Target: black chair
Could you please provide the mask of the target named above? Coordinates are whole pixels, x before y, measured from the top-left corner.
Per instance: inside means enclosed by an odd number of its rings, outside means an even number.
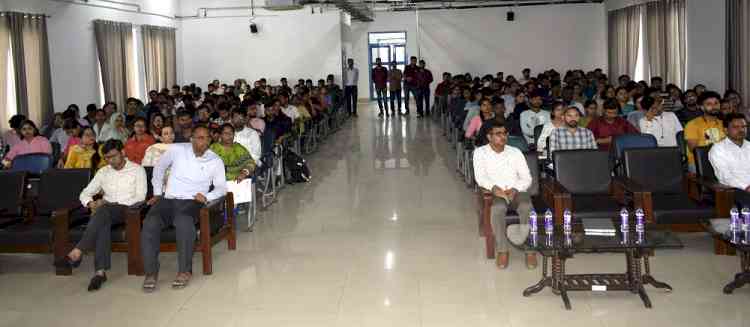
[[[16,223],[0,230],[0,252],[11,253],[54,253],[55,258],[64,257],[70,250],[69,234],[70,228],[86,223],[89,214],[84,210],[78,198],[80,193],[86,186],[92,174],[89,169],[50,169],[42,173],[39,185],[39,196],[33,199],[28,211],[22,222]],[[57,275],[71,275],[70,269],[57,269]]]
[[[684,131],[678,131],[680,132],[676,133],[676,138],[677,146],[680,152],[681,159],[681,163],[684,171],[687,171],[687,145],[686,141],[684,137]]]
[[[485,237],[486,256],[489,260],[495,257],[495,238],[499,236],[495,235],[491,224],[491,207],[495,198],[489,190],[480,189],[478,193],[479,211],[479,235]],[[526,161],[532,178],[532,182],[528,192],[531,197],[532,202],[532,206],[535,210],[539,211],[547,207],[540,195],[539,178],[539,167],[537,154],[533,151],[525,154]],[[516,211],[510,209],[506,214],[506,226],[508,226],[520,223],[520,218]],[[501,235],[498,237],[506,237],[506,235]]]
[[[518,136],[510,135],[508,136],[507,145],[509,145],[517,148],[520,150],[525,153],[529,151],[529,146],[524,136]]]
[[[26,154],[17,156],[13,159],[10,170],[13,171],[17,171],[26,172],[37,176],[48,169],[52,168],[54,163],[52,156],[48,154],[40,153],[33,153],[31,154]]]
[[[539,126],[535,126],[534,131],[534,139],[533,137],[534,144],[529,146],[532,148],[531,149],[537,150],[536,149],[536,148],[544,126],[542,125],[537,125]]]
[[[575,219],[586,218],[592,218],[611,219],[625,203],[611,195],[611,178],[609,166],[609,156],[607,152],[595,150],[559,150],[552,154],[554,177],[548,178],[542,183],[544,199],[547,205],[553,209],[556,224],[562,224],[562,214],[565,209],[570,209],[573,213]]]
[[[16,172],[0,171],[0,189],[4,190],[4,195],[0,197],[0,228],[22,221],[25,188],[26,172]]]
[[[644,148],[655,148],[658,146],[657,141],[653,135],[647,134],[625,134],[614,137],[610,151],[612,170],[617,176],[624,176],[623,162],[622,160],[625,150],[629,149]]]
[[[750,197],[748,192],[725,185],[721,184],[717,179],[712,165],[709,160],[708,155],[712,145],[702,147],[696,147],[694,150],[694,155],[696,167],[696,176],[689,176],[689,194],[694,200],[712,203],[716,209],[717,217],[728,217],[732,206],[736,204],[736,197]],[[719,237],[714,237],[714,247],[715,253],[720,255],[733,253],[734,251],[732,247]]]
[[[59,143],[55,142],[51,142],[52,154],[53,165],[57,163],[60,159],[61,153],[61,146]]]
[[[652,149],[634,149],[626,150],[624,155],[625,171],[625,176],[633,185],[637,185],[644,192],[636,205],[643,208],[647,219],[655,224],[666,225],[677,231],[702,231],[700,220],[718,216],[714,206],[693,200],[688,194],[686,187],[687,180],[681,168],[680,151],[676,148],[656,148]]]

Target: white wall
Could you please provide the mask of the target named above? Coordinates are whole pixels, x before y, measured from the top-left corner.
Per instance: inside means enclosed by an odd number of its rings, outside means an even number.
[[[286,77],[291,81],[301,78],[318,80],[332,73],[340,77],[341,71],[341,37],[340,16],[338,10],[326,10],[321,14],[316,7],[315,14],[311,14],[309,6],[303,9],[290,11],[269,11],[257,9],[254,21],[258,26],[260,32],[254,35],[250,33],[248,17],[213,18],[191,18],[182,20],[181,42],[183,75],[179,81],[183,83],[195,82],[201,86],[216,78],[230,84],[235,78],[245,78],[251,81],[264,77],[276,85],[281,77]],[[195,15],[199,7],[247,6],[250,1],[216,1],[184,0],[181,5],[181,15]],[[247,10],[210,11],[209,15],[233,16],[250,14]]]
[[[438,81],[442,72],[496,73],[500,71],[520,77],[522,67],[532,68],[532,75],[550,67],[562,71],[574,68],[588,69],[601,68],[607,70],[606,42],[607,42],[605,8],[603,4],[583,4],[522,7],[514,8],[516,19],[512,22],[505,21],[508,8],[487,8],[477,9],[420,11],[418,29],[414,12],[377,12],[374,23],[353,22],[349,37],[344,41],[352,44],[352,56],[364,72],[368,58],[368,32],[407,31],[407,56],[417,56],[418,50]],[[359,86],[361,90],[368,90],[369,75],[363,72],[360,76]],[[368,91],[360,92],[360,97],[368,97]]]
[[[75,103],[82,107],[89,103],[100,103],[98,81],[96,48],[92,20],[99,19],[164,26],[176,26],[177,22],[166,18],[146,15],[45,0],[13,0],[5,2],[4,10],[34,13],[45,13],[51,16],[48,20],[48,34],[53,96],[55,111],[63,111],[70,103]],[[143,11],[154,12],[165,15],[174,15],[179,5],[178,0],[127,0],[131,2],[141,4]],[[90,3],[97,3],[96,0],[91,0]]]

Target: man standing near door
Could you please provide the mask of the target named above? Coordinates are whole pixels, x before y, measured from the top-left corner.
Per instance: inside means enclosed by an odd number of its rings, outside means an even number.
[[[391,113],[395,118],[396,116],[395,108],[397,103],[398,111],[398,115],[401,115],[401,100],[402,80],[403,74],[401,70],[397,68],[397,64],[394,60],[391,64],[391,67],[389,71],[389,84]]]
[[[357,117],[357,91],[358,75],[359,73],[358,68],[354,67],[354,60],[350,58],[347,61],[347,66],[344,71],[344,86],[345,84],[344,93],[345,105],[346,109],[350,116]]]
[[[420,70],[419,68],[418,79],[419,95],[416,101],[423,101],[424,105],[421,109],[419,105],[417,106],[419,118],[426,113],[429,117],[430,113],[430,84],[434,81],[433,76],[430,70],[426,69],[426,63],[424,60],[420,60],[419,62]]]
[[[419,68],[417,65],[417,58],[413,55],[410,59],[410,64],[405,68],[404,73],[404,93],[405,97],[404,101],[405,107],[405,111],[404,116],[408,116],[410,111],[409,101],[410,99],[410,93],[414,95],[417,105],[417,111],[422,113],[422,104],[419,97],[419,89],[418,84]]]
[[[381,58],[376,58],[375,65],[372,71],[371,75],[375,88],[379,110],[378,116],[381,117],[383,116],[383,108],[385,105],[385,112],[386,116],[389,116],[388,109],[387,87],[388,77],[388,69],[382,66]]]

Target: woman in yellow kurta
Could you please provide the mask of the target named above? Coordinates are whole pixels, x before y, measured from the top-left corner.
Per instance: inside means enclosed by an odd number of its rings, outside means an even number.
[[[68,169],[73,168],[90,168],[95,167],[94,172],[107,164],[106,160],[103,160],[103,155],[101,152],[101,148],[96,142],[96,136],[94,130],[90,127],[85,127],[82,131],[80,136],[81,140],[80,144],[74,145],[70,148],[64,168]]]

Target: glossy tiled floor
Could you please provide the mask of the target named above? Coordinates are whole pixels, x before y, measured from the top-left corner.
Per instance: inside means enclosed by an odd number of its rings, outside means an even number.
[[[153,295],[140,292],[141,278],[126,276],[124,254],[114,254],[114,268],[104,289],[94,294],[85,291],[92,267],[90,257],[72,277],[54,277],[48,255],[0,255],[0,326],[426,326],[598,326],[750,326],[750,286],[730,296],[721,294],[721,289],[738,267],[737,258],[713,256],[709,239],[702,234],[684,235],[685,250],[659,252],[653,262],[654,275],[674,285],[673,294],[649,290],[655,308],[646,310],[636,295],[628,293],[602,294],[572,293],[573,312],[563,310],[561,301],[548,290],[529,298],[521,297],[521,290],[539,280],[539,271],[525,270],[520,253],[513,253],[509,270],[499,271],[483,255],[482,241],[477,235],[474,198],[454,172],[454,158],[438,126],[429,120],[405,119],[378,119],[362,107],[360,117],[334,136],[309,160],[314,176],[312,184],[288,187],[252,233],[239,233],[238,251],[228,252],[223,244],[215,247],[214,275],[200,276],[200,255],[193,260],[198,273],[189,288],[175,292],[167,286],[176,269],[175,254],[163,254],[160,290]],[[584,272],[588,269],[611,267],[613,272],[624,269],[622,259],[608,255],[578,256],[568,270]]]

